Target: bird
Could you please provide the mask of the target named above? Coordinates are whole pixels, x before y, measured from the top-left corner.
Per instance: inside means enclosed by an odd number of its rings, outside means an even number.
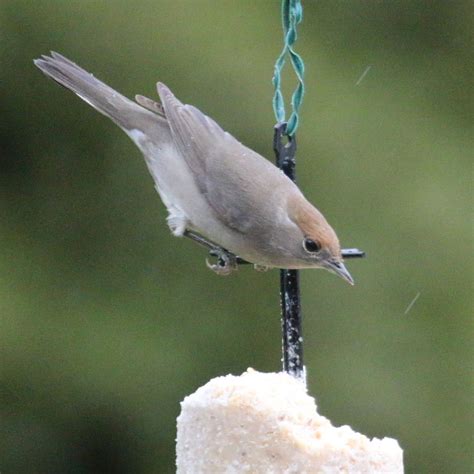
[[[209,240],[223,251],[224,265],[210,267],[219,274],[228,274],[237,268],[236,261],[228,256],[238,256],[260,268],[300,269],[311,268],[326,269],[353,285],[354,281],[344,264],[338,237],[322,213],[307,200],[296,184],[271,162],[243,144],[223,129],[212,119],[192,105],[183,104],[164,83],[158,82],[157,87],[160,102],[138,94],[133,102],[61,54],[53,52],[34,60],[34,64],[47,76],[73,92],[100,113],[108,117],[128,135],[142,153],[156,189],[168,212],[167,223],[174,236],[197,235]]]

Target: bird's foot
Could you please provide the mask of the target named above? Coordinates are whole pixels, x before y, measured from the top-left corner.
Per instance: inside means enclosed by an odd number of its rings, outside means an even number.
[[[207,258],[206,263],[207,267],[219,275],[224,276],[228,275],[238,269],[237,259],[235,255],[220,247],[215,247],[214,249],[210,250],[209,254],[217,259],[216,263],[211,264]]]

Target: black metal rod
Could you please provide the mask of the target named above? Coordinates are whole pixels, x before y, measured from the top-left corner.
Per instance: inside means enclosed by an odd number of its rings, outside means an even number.
[[[302,318],[300,300],[299,277],[299,270],[280,269],[280,295],[282,336],[283,370],[294,377],[305,380],[305,376],[303,356]],[[276,165],[293,181],[295,181],[296,151],[296,142],[295,137],[289,137],[285,135],[286,131],[286,123],[278,123],[274,129],[274,135],[273,146],[276,158]]]
[[[206,248],[209,250],[211,255],[213,255],[213,252],[219,250],[223,251],[227,253],[235,258],[237,264],[251,264],[247,261],[238,256],[236,256],[230,252],[209,240],[197,233],[189,230],[185,230],[183,236],[188,238],[193,241]]]
[[[349,258],[349,259],[354,258],[362,258],[366,256],[365,252],[356,248],[351,248],[347,249],[342,249],[341,252],[342,256],[344,259]]]

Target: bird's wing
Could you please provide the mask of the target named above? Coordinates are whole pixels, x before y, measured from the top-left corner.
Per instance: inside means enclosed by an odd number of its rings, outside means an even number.
[[[266,207],[271,200],[271,193],[277,192],[278,184],[286,185],[283,176],[277,168],[265,159],[239,142],[216,123],[193,106],[182,104],[165,85],[158,83],[158,90],[175,143],[192,172],[198,187],[219,219],[228,226],[242,233],[251,232],[255,222],[270,219]],[[262,196],[266,197],[262,203]]]
[[[136,102],[143,107],[159,115],[160,117],[165,118],[165,115],[164,110],[162,104],[159,103],[147,97],[140,95],[136,95],[135,98]]]

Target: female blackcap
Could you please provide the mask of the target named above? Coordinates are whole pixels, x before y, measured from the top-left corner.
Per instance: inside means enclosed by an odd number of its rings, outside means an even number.
[[[299,188],[275,166],[257,153],[243,145],[210,118],[191,105],[183,105],[163,83],[157,85],[161,104],[142,96],[136,96],[136,103],[128,99],[61,55],[53,52],[50,57],[35,60],[35,64],[48,76],[72,91],[97,110],[107,116],[126,132],[142,152],[159,194],[169,213],[167,220],[173,234],[180,237],[187,231],[196,232],[244,259],[259,266],[293,269],[310,268],[324,268],[340,276],[353,285],[353,280],[343,263],[339,242],[335,232],[320,212],[306,200]]]

